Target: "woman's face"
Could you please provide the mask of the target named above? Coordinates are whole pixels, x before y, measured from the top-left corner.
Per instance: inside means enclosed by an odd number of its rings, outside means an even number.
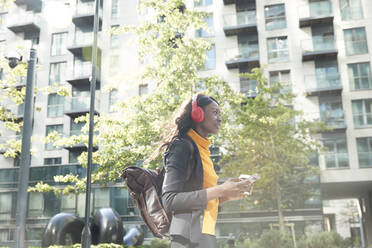
[[[200,128],[202,132],[206,135],[211,134],[216,134],[218,131],[220,126],[221,120],[220,111],[219,107],[217,103],[213,101],[213,102],[209,104],[204,107],[204,119],[200,124]]]

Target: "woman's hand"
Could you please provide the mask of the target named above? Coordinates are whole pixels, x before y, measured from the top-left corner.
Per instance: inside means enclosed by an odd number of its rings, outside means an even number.
[[[251,183],[247,180],[243,179],[230,179],[223,184],[221,186],[225,184],[225,183],[230,185],[225,185],[226,186],[228,190],[227,190],[225,195],[219,198],[219,203],[221,204],[227,201],[238,200],[244,199],[245,198],[252,194],[253,188],[253,183]],[[234,182],[236,187],[235,189],[233,185],[230,184],[234,184]],[[230,186],[232,186],[233,187],[231,190]]]
[[[243,192],[251,192],[253,188],[253,184],[247,180],[243,179],[233,178],[234,179],[229,179],[222,184],[214,187],[210,188],[207,189],[207,201],[217,198],[219,198],[222,202],[230,200],[236,200],[241,199],[247,197],[248,194]]]

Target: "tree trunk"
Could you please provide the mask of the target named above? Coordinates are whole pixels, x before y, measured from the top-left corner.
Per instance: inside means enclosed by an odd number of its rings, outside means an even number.
[[[281,193],[280,186],[277,180],[276,183],[276,197],[278,210],[279,228],[282,233],[284,233],[285,229],[283,213],[281,206]]]

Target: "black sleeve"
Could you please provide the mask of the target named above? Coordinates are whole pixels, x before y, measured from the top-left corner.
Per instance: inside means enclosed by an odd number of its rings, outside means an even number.
[[[175,140],[169,149],[165,164],[165,176],[162,189],[162,198],[163,204],[167,212],[180,211],[203,210],[207,204],[207,199],[206,190],[204,189],[188,192],[184,192],[184,187],[186,179],[187,169],[189,164],[190,152],[190,148],[187,142],[183,140]]]

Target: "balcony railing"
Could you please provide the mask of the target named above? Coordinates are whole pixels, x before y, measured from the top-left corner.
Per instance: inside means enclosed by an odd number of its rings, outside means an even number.
[[[318,1],[316,2],[310,2],[309,4],[303,5],[298,8],[299,12],[300,22],[300,27],[306,27],[311,25],[312,24],[316,24],[328,22],[332,22],[333,20],[332,4],[328,1]]]
[[[243,12],[240,12],[229,14],[224,15],[223,19],[224,21],[224,27],[232,27],[244,25],[251,25],[256,24],[256,11],[247,11]]]
[[[65,113],[68,112],[89,112],[90,106],[90,97],[84,97],[86,96],[82,97],[77,97],[65,98]],[[98,97],[96,95],[95,102],[95,109],[98,109],[100,105],[100,101]]]
[[[227,61],[247,59],[250,60],[258,60],[259,56],[259,54],[258,43],[256,46],[252,45],[248,46],[249,45],[240,45],[238,49],[238,47],[230,48],[225,49],[225,57]]]
[[[319,74],[309,75],[305,75],[305,79],[306,91],[309,92],[320,91],[341,90],[342,88],[339,73],[327,73],[329,74],[323,73],[317,73]]]
[[[336,49],[335,45],[334,38],[333,36],[315,36],[311,39],[302,40],[301,42],[301,46],[303,53],[320,52],[332,50]]]

